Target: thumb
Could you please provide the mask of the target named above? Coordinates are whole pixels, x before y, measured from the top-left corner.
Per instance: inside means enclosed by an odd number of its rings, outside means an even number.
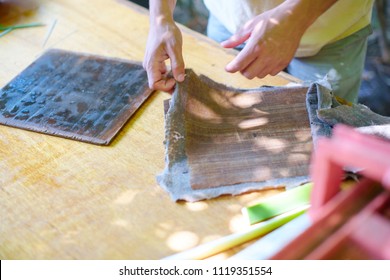
[[[175,48],[170,54],[171,68],[174,79],[179,82],[183,82],[185,78],[185,67],[184,60],[182,55],[181,48]]]
[[[221,46],[225,48],[233,48],[238,46],[245,42],[250,37],[251,33],[247,31],[241,30],[240,30],[228,39],[222,42],[221,41]]]

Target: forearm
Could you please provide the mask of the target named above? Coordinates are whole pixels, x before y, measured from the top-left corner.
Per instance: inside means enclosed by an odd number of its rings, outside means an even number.
[[[280,6],[285,12],[292,20],[303,32],[312,24],[324,13],[335,3],[339,0],[323,0],[319,1],[307,0],[288,0],[283,2]]]
[[[182,82],[185,77],[185,66],[182,54],[182,36],[180,30],[175,22],[173,18],[173,12],[176,5],[176,0],[149,0],[150,23],[150,27],[143,66],[147,73],[148,77],[149,87],[153,89],[171,92],[177,82]],[[174,77],[167,75],[169,69],[167,67],[165,61],[169,59],[170,61],[170,69]]]
[[[176,5],[177,0],[150,0],[149,2],[150,20],[151,24],[160,24],[164,21],[173,21],[173,11]]]

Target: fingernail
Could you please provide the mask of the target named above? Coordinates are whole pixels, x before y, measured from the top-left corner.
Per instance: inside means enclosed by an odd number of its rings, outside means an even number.
[[[183,82],[185,78],[185,75],[184,74],[180,74],[178,77],[177,81],[179,82]]]
[[[230,62],[229,64],[226,65],[225,68],[226,71],[231,71],[232,67]]]

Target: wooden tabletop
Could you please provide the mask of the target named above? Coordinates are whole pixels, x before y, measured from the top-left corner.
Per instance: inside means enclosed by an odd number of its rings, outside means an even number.
[[[164,170],[164,125],[163,102],[170,94],[156,91],[142,106],[126,125],[110,146],[99,146],[4,126],[0,126],[0,259],[160,259],[175,253],[246,228],[247,224],[240,211],[242,207],[279,191],[265,191],[232,197],[228,196],[195,203],[173,202],[168,195],[156,182],[156,176]],[[0,23],[6,25],[20,23],[43,22],[46,26],[15,30],[0,38],[0,87],[2,87],[50,47],[139,61],[143,58],[148,30],[148,11],[127,1],[103,0],[41,0],[33,11],[19,16],[3,14]],[[238,87],[257,87],[263,85],[283,85],[289,82],[290,77],[284,74],[250,81],[237,74],[226,73],[223,68],[234,56],[234,52],[225,50],[204,36],[182,26],[186,66],[219,82]],[[227,258],[241,248],[237,248],[218,255],[213,258]]]

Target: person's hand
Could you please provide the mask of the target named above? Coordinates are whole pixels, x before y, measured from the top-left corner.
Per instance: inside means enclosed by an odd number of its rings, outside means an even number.
[[[149,86],[151,89],[164,91],[168,92],[172,91],[177,81],[182,82],[185,77],[185,70],[184,61],[182,55],[182,36],[179,29],[173,20],[162,20],[158,23],[155,23],[151,26],[147,42],[146,51],[143,63],[143,66],[147,73]],[[168,70],[165,61],[169,59],[173,77],[167,77]]]
[[[303,25],[292,17],[290,11],[279,6],[275,8],[259,15],[249,21],[235,34],[227,40],[221,43],[222,47],[233,48],[247,41],[245,46],[241,52],[225,67],[226,71],[233,73],[238,71],[248,79],[252,79],[256,77],[262,78],[268,75],[275,75],[284,69],[293,58],[296,51],[299,45],[300,40],[307,26]],[[302,18],[306,15],[300,15]]]

